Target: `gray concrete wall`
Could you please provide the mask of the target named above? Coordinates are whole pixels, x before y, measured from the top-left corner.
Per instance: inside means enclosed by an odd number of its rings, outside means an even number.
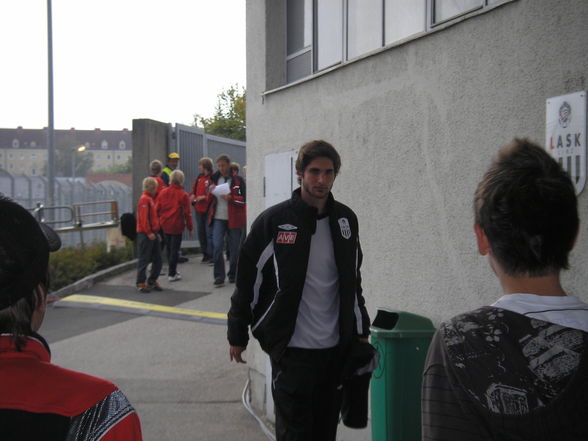
[[[264,155],[296,149],[310,139],[323,138],[333,143],[341,153],[343,166],[334,186],[334,197],[354,208],[360,221],[360,235],[364,252],[363,281],[368,310],[373,317],[379,305],[429,316],[436,325],[457,313],[491,303],[501,295],[500,287],[485,259],[477,254],[473,229],[472,200],[474,189],[499,147],[515,137],[526,137],[544,144],[546,98],[586,89],[588,72],[588,3],[584,0],[517,0],[401,45],[344,65],[314,79],[264,95],[268,75],[272,84],[280,73],[279,44],[271,67],[272,56],[264,55],[270,30],[276,40],[284,37],[276,27],[277,18],[269,20],[260,1],[247,1],[248,100],[248,217],[251,221],[263,210]],[[579,197],[582,222],[580,237],[564,280],[569,293],[588,300],[588,272],[584,270],[588,262],[588,206],[586,190]],[[263,372],[262,362],[252,366]]]
[[[149,165],[152,160],[159,159],[165,167],[166,160],[168,152],[169,132],[169,124],[149,119],[133,119],[133,158],[132,162],[133,174],[133,207],[136,208],[138,200],[142,192],[142,180],[149,175]]]

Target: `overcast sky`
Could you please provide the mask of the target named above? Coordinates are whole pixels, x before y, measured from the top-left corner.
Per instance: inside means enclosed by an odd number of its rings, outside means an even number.
[[[194,112],[207,117],[213,113],[218,93],[235,83],[245,87],[245,0],[53,0],[54,108],[56,129],[89,129],[118,130],[132,127],[132,118],[149,118],[165,122],[191,124]],[[41,128],[48,125],[47,92],[47,0],[0,0],[0,128],[18,127]]]

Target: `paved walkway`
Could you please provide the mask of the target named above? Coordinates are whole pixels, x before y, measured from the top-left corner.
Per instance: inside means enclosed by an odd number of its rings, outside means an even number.
[[[224,319],[234,285],[228,284],[221,288],[214,288],[212,282],[212,267],[200,264],[200,256],[195,256],[178,268],[183,277],[181,281],[170,283],[165,275],[159,279],[165,291],[159,293],[139,294],[134,289],[135,270],[129,271],[91,288],[76,293],[79,297],[57,302],[50,308],[41,332],[50,342],[55,363],[65,367],[85,372],[112,380],[124,391],[136,408],[141,418],[145,441],[181,441],[185,440],[228,441],[262,441],[267,439],[254,419],[246,410],[241,401],[241,395],[247,379],[247,367],[229,362]]]

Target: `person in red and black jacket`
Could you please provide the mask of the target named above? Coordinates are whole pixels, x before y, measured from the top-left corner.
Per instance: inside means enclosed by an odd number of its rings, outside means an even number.
[[[137,210],[137,226],[138,256],[136,285],[138,290],[146,293],[152,290],[161,291],[162,289],[157,281],[162,267],[161,250],[160,243],[161,239],[158,233],[160,229],[160,223],[155,208],[155,200],[158,183],[153,177],[148,177],[143,180],[143,193],[138,203]],[[146,285],[146,269],[150,262],[152,264],[150,274]]]
[[[110,381],[62,368],[51,363],[51,354],[47,343],[37,332],[41,326],[46,310],[49,276],[48,272],[49,252],[58,250],[61,244],[58,235],[46,226],[38,223],[27,210],[4,196],[0,197],[0,439],[13,441],[34,440],[46,440],[81,441],[90,440],[113,441],[142,441],[140,421],[134,409],[122,392]]]
[[[204,157],[199,160],[199,176],[195,179],[190,197],[196,213],[195,216],[197,231],[201,249],[203,256],[202,263],[212,262],[212,230],[208,222],[208,211],[212,198],[209,190],[212,182],[211,179],[213,164],[211,158]]]
[[[241,228],[242,232],[241,237],[242,240],[245,232],[244,230],[246,226],[246,207],[245,196],[246,188],[245,179],[239,175],[240,165],[235,162],[231,162],[230,166],[231,182],[231,192],[232,202],[229,206],[229,228]]]
[[[159,195],[156,202],[156,211],[160,221],[161,226],[164,232],[167,249],[168,267],[168,280],[171,282],[181,280],[181,275],[176,271],[183,232],[187,227],[191,238],[193,227],[189,196],[183,188],[184,180],[184,175],[182,171],[178,170],[174,170],[170,176],[170,186],[164,189]]]
[[[223,286],[226,274],[223,252],[225,238],[227,234],[230,260],[230,266],[228,274],[230,284],[234,283],[235,279],[242,229],[245,225],[245,214],[246,188],[244,180],[239,176],[230,176],[230,159],[228,155],[223,154],[216,158],[217,171],[211,177],[213,184],[210,191],[214,195],[209,210],[209,222],[212,226],[213,245],[214,279],[214,285],[218,287]],[[230,193],[215,195],[215,188],[220,185],[228,183]]]

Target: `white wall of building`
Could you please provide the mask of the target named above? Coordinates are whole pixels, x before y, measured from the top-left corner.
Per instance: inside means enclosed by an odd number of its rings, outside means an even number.
[[[430,317],[435,324],[460,312],[491,303],[501,295],[500,288],[485,259],[477,254],[473,229],[472,197],[476,186],[498,148],[516,137],[527,137],[543,145],[545,137],[545,99],[588,88],[588,3],[583,0],[516,0],[398,45],[347,63],[303,82],[276,89],[284,75],[283,2],[248,0],[247,9],[248,218],[250,222],[265,208],[263,185],[266,156],[295,150],[307,141],[322,138],[332,143],[341,153],[342,167],[333,189],[334,197],[353,208],[358,215],[364,256],[363,273],[364,294],[372,319],[380,305]],[[580,238],[571,259],[571,270],[563,276],[568,292],[588,301],[588,271],[588,210],[586,190],[579,197],[581,220]],[[263,373],[265,367],[261,356],[253,355],[253,369]]]

